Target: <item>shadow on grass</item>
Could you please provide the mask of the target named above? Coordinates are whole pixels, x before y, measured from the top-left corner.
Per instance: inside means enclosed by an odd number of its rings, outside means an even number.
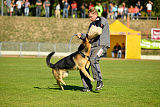
[[[81,91],[84,92],[82,91],[83,87],[78,86],[64,85],[63,84],[64,90],[80,91]],[[44,88],[38,87],[34,87],[32,88],[40,89],[44,89],[51,90],[49,89],[56,90],[62,90],[59,88],[50,88],[52,87]],[[99,93],[100,92],[94,91],[91,92],[95,93]],[[58,84],[53,84],[56,85]]]
[[[83,87],[75,86],[67,85],[63,85],[65,91],[66,90],[71,90],[75,91],[79,90],[82,91]],[[49,89],[58,90],[62,90],[59,88],[50,88],[52,87],[44,88],[38,87],[34,87],[32,88],[41,89]],[[56,85],[55,83],[54,85]]]

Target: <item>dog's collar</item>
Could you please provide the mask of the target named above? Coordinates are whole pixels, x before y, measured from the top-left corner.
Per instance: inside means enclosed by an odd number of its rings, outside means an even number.
[[[85,55],[84,53],[80,51],[79,50],[79,54],[83,57],[85,58],[85,56],[88,58],[89,61],[90,57]]]
[[[83,57],[85,58],[85,54],[80,51],[79,50],[79,54]]]

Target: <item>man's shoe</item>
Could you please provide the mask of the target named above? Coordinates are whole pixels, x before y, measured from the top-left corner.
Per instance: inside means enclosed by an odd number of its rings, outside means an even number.
[[[93,90],[91,89],[85,88],[81,91],[85,92],[89,92]]]
[[[104,88],[104,85],[102,81],[97,81],[97,86],[95,90],[97,91],[102,89],[103,86]]]

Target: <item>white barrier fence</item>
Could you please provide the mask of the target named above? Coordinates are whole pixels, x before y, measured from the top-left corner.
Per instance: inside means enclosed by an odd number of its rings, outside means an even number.
[[[0,42],[0,56],[3,55],[15,55],[19,56],[28,55],[40,56],[44,56],[49,55],[47,54],[53,51],[56,52],[55,55],[56,56],[66,56],[70,54],[72,52],[76,51],[79,45],[80,44],[70,44],[72,45],[61,43],[55,43],[57,44],[50,43],[46,43],[30,42]]]

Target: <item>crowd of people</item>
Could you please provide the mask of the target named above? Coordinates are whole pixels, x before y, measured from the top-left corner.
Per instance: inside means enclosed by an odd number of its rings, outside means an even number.
[[[134,4],[129,7],[127,7],[124,1],[121,5],[117,5],[114,3],[110,2],[108,6],[107,4],[102,5],[101,2],[99,2],[95,5],[91,2],[88,4],[87,5],[84,1],[80,7],[81,8],[76,7],[78,6],[76,1],[74,0],[73,1],[70,5],[68,1],[69,0],[62,0],[62,4],[58,3],[56,4],[55,11],[55,17],[60,18],[61,14],[61,9],[63,10],[62,15],[63,18],[68,18],[69,16],[69,11],[71,11],[71,17],[73,18],[77,18],[78,15],[77,14],[78,9],[80,9],[80,17],[82,18],[86,18],[86,12],[87,8],[88,10],[94,7],[96,8],[98,12],[98,16],[104,16],[105,18],[116,19],[127,19],[127,17],[131,17],[129,18],[133,20],[137,19],[138,20],[141,15],[141,12],[143,8],[140,1],[139,1],[135,4]],[[29,0],[17,0],[15,3],[15,0],[7,0],[3,3],[7,6],[8,10],[8,15],[11,16],[13,15],[13,11],[15,11],[15,15],[19,15],[18,16],[22,15],[23,12],[25,16],[29,16],[30,4]],[[45,0],[43,3],[41,0],[37,0],[35,6],[36,4],[36,16],[41,16],[42,7],[43,8],[44,8],[46,17],[50,17],[51,8],[51,4],[49,0]],[[149,0],[146,6],[148,16],[151,17],[152,7],[153,3]]]

